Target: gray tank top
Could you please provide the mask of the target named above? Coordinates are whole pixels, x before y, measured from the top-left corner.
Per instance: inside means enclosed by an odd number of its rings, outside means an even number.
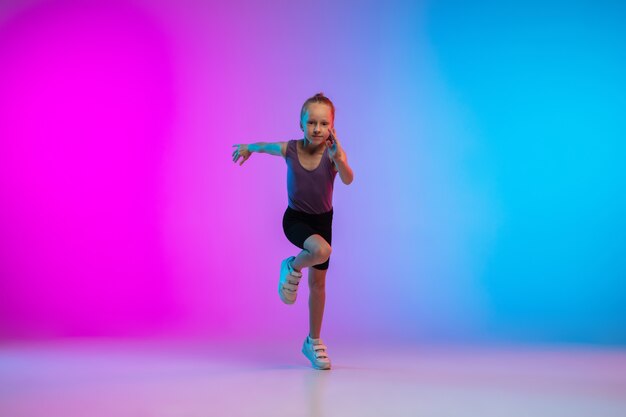
[[[299,160],[297,150],[297,140],[289,140],[286,151],[287,175],[288,205],[293,209],[312,214],[319,214],[329,212],[332,208],[332,199],[334,180],[337,173],[328,155],[328,149],[326,148],[319,164],[314,170],[309,171],[302,167]]]

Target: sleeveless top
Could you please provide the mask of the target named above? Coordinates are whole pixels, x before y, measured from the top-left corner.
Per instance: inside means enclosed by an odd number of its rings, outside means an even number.
[[[304,168],[300,163],[297,151],[297,140],[289,140],[286,151],[287,175],[288,205],[293,209],[312,214],[319,214],[329,212],[332,208],[332,199],[334,180],[337,172],[328,154],[328,148],[325,149],[319,164],[315,169],[310,171]]]

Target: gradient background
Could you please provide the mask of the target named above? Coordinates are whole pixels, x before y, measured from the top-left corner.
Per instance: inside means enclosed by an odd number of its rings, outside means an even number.
[[[232,144],[300,138],[298,115],[304,99],[322,90],[336,105],[336,128],[356,177],[349,187],[336,180],[334,236],[323,337],[333,339],[483,343],[559,343],[626,344],[626,47],[626,5],[617,1],[430,2],[322,1],[229,2],[116,0],[110,2],[7,0],[0,3],[0,340],[86,336],[260,339],[302,338],[308,331],[306,289],[295,306],[282,305],[276,292],[280,260],[298,252],[283,235],[281,220],[287,203],[285,162],[269,155],[255,155],[241,167],[231,162]]]

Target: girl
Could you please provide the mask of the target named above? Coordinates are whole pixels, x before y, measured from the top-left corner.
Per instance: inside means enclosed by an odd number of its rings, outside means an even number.
[[[287,165],[288,206],[283,217],[283,230],[290,242],[303,250],[296,256],[291,256],[282,261],[278,289],[281,300],[287,304],[292,304],[296,301],[298,285],[302,276],[301,269],[309,267],[308,283],[310,289],[309,306],[309,334],[304,342],[302,351],[316,369],[330,369],[331,363],[325,346],[320,337],[325,301],[325,280],[331,252],[332,224],[333,211],[332,198],[334,180],[337,172],[345,185],[350,184],[353,180],[353,172],[348,164],[346,154],[341,146],[334,129],[335,108],[332,102],[320,92],[304,102],[300,115],[300,127],[304,134],[304,138],[285,142],[242,144],[233,145],[237,149],[232,153],[235,164],[241,157],[240,167],[250,157],[252,152],[267,153],[285,158]]]

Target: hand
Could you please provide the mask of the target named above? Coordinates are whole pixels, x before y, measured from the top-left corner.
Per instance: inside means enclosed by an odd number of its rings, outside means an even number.
[[[334,127],[330,129],[330,133],[329,137],[326,141],[326,145],[329,151],[329,157],[334,161],[340,160],[344,157],[344,153],[340,143],[337,137]]]
[[[240,144],[236,145],[232,146],[238,148],[233,152],[232,157],[233,155],[233,162],[238,162],[239,158],[243,158],[239,165],[241,166],[246,160],[250,157],[251,153],[248,149],[248,145],[246,144]]]

